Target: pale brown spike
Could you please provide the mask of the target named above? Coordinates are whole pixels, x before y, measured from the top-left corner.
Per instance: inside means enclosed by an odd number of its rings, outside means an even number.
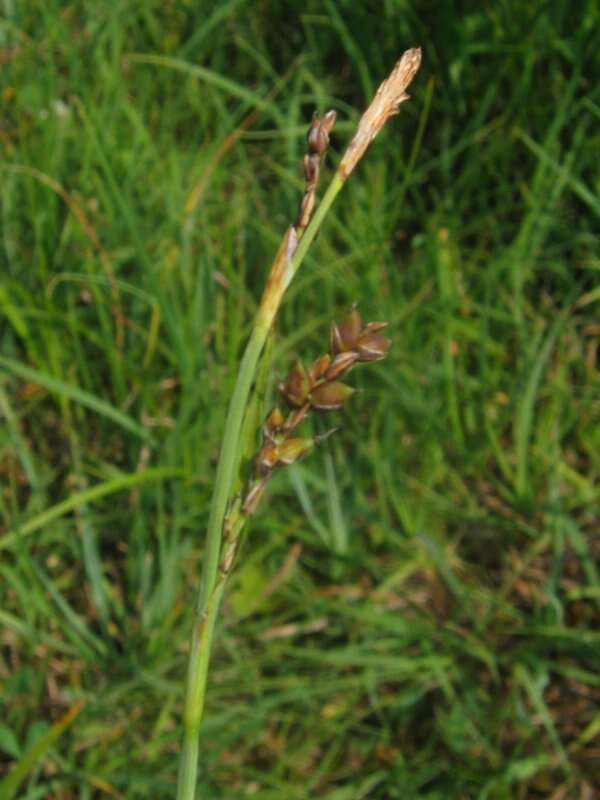
[[[380,86],[373,100],[361,118],[357,131],[340,163],[339,170],[341,177],[345,180],[351,173],[364,154],[367,148],[389,118],[398,112],[400,104],[410,98],[405,92],[419,68],[421,61],[421,48],[414,48],[406,51],[397,63],[389,76]]]

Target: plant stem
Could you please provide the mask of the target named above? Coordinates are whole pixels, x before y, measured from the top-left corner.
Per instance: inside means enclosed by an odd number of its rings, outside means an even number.
[[[177,800],[194,800],[196,787],[198,754],[198,739],[204,703],[208,666],[215,623],[227,578],[223,576],[221,580],[217,583],[203,614],[197,616],[194,628],[188,669],[187,688],[184,715],[184,732],[177,791]]]
[[[225,515],[240,461],[240,437],[245,412],[261,353],[285,292],[303,260],[335,198],[373,140],[388,118],[396,113],[400,104],[409,98],[405,91],[419,67],[422,52],[418,48],[406,51],[386,80],[380,86],[372,102],[361,118],[355,135],[350,143],[324,196],[305,229],[305,212],[301,209],[302,223],[297,231],[293,226],[286,232],[272,266],[246,349],[243,356],[228,412],[209,517],[206,547],[188,671],[184,718],[184,737],[177,796],[178,800],[194,800],[198,757],[198,738],[203,710],[208,667],[215,623],[231,563],[223,564],[219,571]],[[310,192],[314,190],[312,169],[309,173]]]
[[[317,207],[309,224],[305,232],[300,240],[290,266],[290,276],[285,288],[301,264],[318,231],[321,224],[345,182],[345,179],[339,169],[334,175],[320,203]]]
[[[195,795],[198,755],[198,739],[204,704],[206,682],[214,628],[227,577],[219,579],[218,571],[222,540],[223,523],[233,483],[239,464],[239,439],[245,410],[261,353],[285,291],[302,262],[324,218],[344,184],[344,177],[337,171],[302,236],[290,261],[279,275],[277,280],[273,280],[279,264],[276,257],[240,366],[236,383],[229,407],[211,505],[201,582],[189,661],[184,716],[184,735],[178,784],[177,800],[193,800]]]

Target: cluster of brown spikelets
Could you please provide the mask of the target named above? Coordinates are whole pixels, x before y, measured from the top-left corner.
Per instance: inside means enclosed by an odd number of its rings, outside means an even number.
[[[323,413],[340,409],[356,390],[340,380],[358,363],[377,361],[385,357],[392,341],[379,333],[388,324],[384,322],[372,322],[364,325],[357,310],[354,306],[348,316],[338,324],[333,324],[331,328],[329,352],[318,357],[307,371],[299,361],[278,388],[289,409],[286,417],[277,406],[270,412],[263,427],[261,448],[255,460],[253,475],[242,506],[243,514],[250,515],[256,509],[274,469],[291,464],[310,452],[317,444],[333,432],[331,431],[323,436],[301,437],[294,435],[297,428],[311,411]]]
[[[379,333],[388,323],[380,322],[363,323],[354,306],[342,323],[332,325],[329,352],[319,357],[307,371],[299,362],[279,387],[281,396],[289,408],[287,416],[278,408],[273,409],[263,424],[261,445],[245,490],[231,502],[223,524],[223,545],[219,569],[224,576],[229,572],[238,544],[239,534],[245,520],[256,510],[274,469],[296,462],[333,432],[310,437],[296,436],[296,429],[311,411],[322,413],[340,409],[355,390],[339,380],[358,363],[380,360],[385,357],[391,342]],[[320,174],[336,118],[336,111],[328,111],[321,119],[314,113],[307,135],[307,151],[303,159],[304,191],[296,221],[288,229],[277,254],[261,302],[261,309],[267,328],[271,326],[289,278],[287,267],[313,217]],[[420,66],[421,54],[419,47],[405,51],[389,76],[380,86],[374,99],[361,118],[356,133],[338,167],[338,177],[344,182],[384,124],[408,98],[406,90]]]
[[[379,333],[388,323],[372,322],[364,325],[355,306],[348,316],[331,330],[330,351],[317,359],[307,371],[299,362],[279,387],[282,397],[291,409],[286,417],[279,408],[272,409],[263,426],[261,447],[254,463],[253,473],[242,501],[241,512],[246,517],[255,512],[274,469],[293,463],[308,453],[327,436],[297,437],[294,432],[310,411],[325,412],[340,409],[355,390],[340,380],[356,363],[380,360],[385,357],[391,342]],[[341,174],[345,178],[349,175],[369,144],[389,117],[397,112],[399,105],[409,97],[405,92],[420,64],[421,53],[418,48],[406,52],[389,77],[381,86],[373,102],[361,119],[358,130],[340,165]],[[329,138],[336,120],[335,111],[329,111],[321,119],[314,114],[307,135],[307,151],[303,161],[305,188],[295,226],[291,229],[294,248],[312,218],[322,163],[329,145]]]

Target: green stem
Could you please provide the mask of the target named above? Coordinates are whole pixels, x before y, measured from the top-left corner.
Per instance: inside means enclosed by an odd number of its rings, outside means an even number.
[[[295,252],[286,268],[280,285],[273,283],[272,292],[266,292],[256,316],[252,332],[242,359],[236,383],[229,407],[211,505],[199,596],[189,661],[184,716],[184,735],[178,784],[177,800],[194,800],[198,758],[198,739],[204,704],[207,675],[214,628],[226,581],[225,575],[217,584],[223,524],[232,486],[240,461],[239,444],[243,418],[260,356],[285,290],[300,266],[322,222],[344,183],[344,177],[337,171],[299,242]]]
[[[288,281],[286,287],[297,270],[300,266],[309,248],[318,232],[320,226],[346,180],[338,170],[334,175],[320,203],[317,207],[309,224],[300,240],[296,251],[291,262]]]
[[[216,586],[207,604],[205,614],[198,618],[194,627],[188,671],[187,691],[184,715],[184,733],[177,792],[177,800],[194,800],[196,786],[198,755],[198,739],[204,704],[208,667],[214,629],[227,578],[223,576]]]

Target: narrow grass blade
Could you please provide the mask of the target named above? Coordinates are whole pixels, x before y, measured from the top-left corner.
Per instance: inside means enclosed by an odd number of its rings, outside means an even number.
[[[138,53],[131,53],[126,56],[130,62],[157,66],[174,70],[200,79],[206,83],[232,96],[242,100],[253,106],[269,108],[278,117],[276,105],[262,98],[259,94],[248,89],[242,85],[206,68],[180,59],[157,55]]]
[[[38,740],[24,755],[9,775],[0,782],[0,800],[10,800],[14,795],[20,784],[35,765],[73,722],[84,707],[84,701],[79,701]]]
[[[0,356],[0,367],[3,367],[14,375],[23,379],[42,386],[50,392],[67,398],[86,407],[95,412],[111,420],[126,430],[149,442],[152,441],[150,433],[132,418],[109,403],[75,385],[67,383],[39,370],[33,368],[6,356]]]
[[[181,469],[165,467],[163,468],[152,468],[106,481],[95,486],[77,493],[38,514],[20,526],[6,533],[0,540],[0,550],[12,547],[22,537],[30,535],[48,524],[81,506],[95,501],[105,496],[149,482],[187,476],[187,472]]]
[[[39,485],[38,477],[32,456],[25,440],[20,431],[17,417],[12,408],[2,385],[0,383],[0,412],[6,421],[9,434],[19,458],[28,481],[31,487],[37,489]]]
[[[62,593],[58,590],[42,568],[37,562],[31,559],[30,564],[37,578],[65,621],[65,632],[69,638],[77,647],[81,655],[92,659],[98,655],[105,657],[108,651],[105,642],[91,632],[91,628],[87,627],[84,620],[65,599]]]
[[[542,346],[531,360],[529,371],[529,376],[522,394],[515,422],[515,446],[517,461],[515,483],[515,489],[518,496],[523,497],[527,496],[529,488],[529,460],[531,455],[529,446],[532,428],[534,421],[534,408],[536,396],[548,361],[559,333],[569,312],[568,304],[552,326]]]
[[[335,472],[335,467],[331,453],[328,449],[325,455],[325,463],[327,482],[327,498],[332,544],[334,552],[338,554],[343,554],[347,552],[349,536],[342,508],[342,504],[341,495]]]
[[[303,512],[306,518],[312,527],[326,545],[331,548],[331,537],[329,529],[323,524],[312,503],[311,497],[303,477],[303,472],[305,468],[301,465],[296,464],[291,466],[288,471],[288,477],[293,487]]]
[[[558,162],[540,145],[522,129],[517,128],[515,132],[517,137],[524,143],[543,164],[547,166],[556,174],[565,180],[567,185],[595,214],[600,216],[600,198],[582,181],[572,176],[565,165]]]

